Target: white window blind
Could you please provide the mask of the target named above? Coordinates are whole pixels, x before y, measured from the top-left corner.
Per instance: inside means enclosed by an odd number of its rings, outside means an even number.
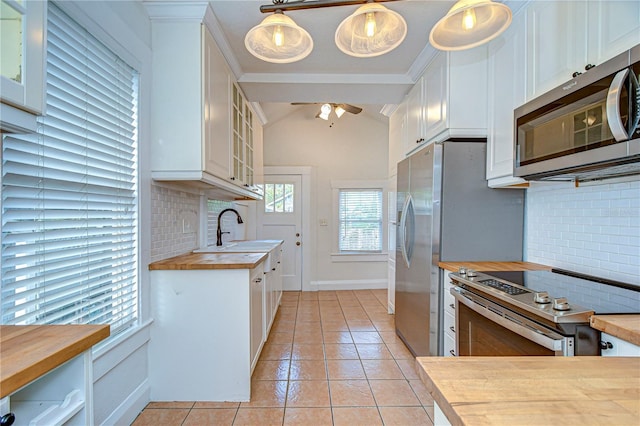
[[[380,252],[382,248],[382,191],[378,189],[340,189],[339,194],[339,252]]]
[[[38,119],[38,133],[31,135],[4,135],[2,150],[2,275],[1,314],[3,324],[111,324],[112,335],[136,321],[138,308],[137,291],[137,73],[97,40],[50,2],[48,6],[48,24],[46,114]]]

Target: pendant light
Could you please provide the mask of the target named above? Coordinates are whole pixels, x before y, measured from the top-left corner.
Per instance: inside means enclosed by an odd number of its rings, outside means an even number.
[[[245,38],[245,46],[250,53],[256,57],[262,60],[273,63],[289,63],[301,60],[310,54],[313,48],[313,41],[308,32],[299,26],[290,18],[283,14],[281,10],[276,10],[274,14],[270,15],[259,24],[251,29],[247,34]]]
[[[379,3],[367,3],[360,7],[351,15],[341,22],[335,33],[335,43],[340,50],[348,55],[362,58],[379,56],[392,50],[400,44],[406,36],[407,32],[406,22],[402,16],[396,12],[388,9]]]
[[[469,49],[487,42],[498,36],[510,25],[512,18],[512,13],[508,6],[488,0],[460,0],[450,9],[446,16],[439,20],[431,31],[429,39],[432,46],[438,49],[452,51]]]

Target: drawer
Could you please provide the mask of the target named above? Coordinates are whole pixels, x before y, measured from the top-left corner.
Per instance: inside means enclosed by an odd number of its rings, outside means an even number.
[[[445,333],[444,336],[444,351],[443,355],[446,357],[456,356],[456,349],[455,338],[450,335],[451,334]]]
[[[445,334],[449,334],[454,337],[455,337],[455,316],[446,310],[444,313],[444,330]]]

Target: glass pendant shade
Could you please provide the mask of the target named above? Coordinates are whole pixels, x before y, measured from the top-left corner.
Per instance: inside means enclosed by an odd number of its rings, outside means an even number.
[[[356,57],[375,57],[391,51],[403,41],[407,33],[407,25],[403,17],[394,11],[390,10],[378,3],[367,3],[359,8],[351,15],[341,22],[335,33],[335,41],[338,48],[348,55]]]
[[[266,18],[258,25],[252,28],[247,34],[245,38],[245,46],[250,53],[256,57],[262,60],[273,63],[291,63],[302,59],[309,55],[313,48],[313,41],[308,32],[296,24],[292,19],[280,12],[276,12]]]
[[[327,121],[332,110],[332,108],[330,104],[323,104],[321,107],[320,111],[316,117],[316,118],[320,118]]]
[[[437,49],[453,51],[472,48],[487,42],[498,36],[511,25],[512,13],[508,6],[500,3],[495,3],[490,0],[460,0],[450,9],[446,16],[439,20],[432,30],[429,37],[431,45]]]

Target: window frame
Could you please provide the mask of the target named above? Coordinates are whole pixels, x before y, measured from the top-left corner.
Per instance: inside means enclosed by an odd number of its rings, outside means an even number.
[[[369,180],[365,181],[347,180],[336,180],[331,182],[332,188],[333,211],[332,230],[332,245],[331,262],[379,262],[388,260],[387,244],[387,230],[385,225],[387,221],[387,205],[386,192],[387,182],[382,180]],[[339,246],[340,216],[339,217],[340,201],[340,192],[346,190],[377,190],[381,191],[381,209],[382,214],[381,219],[381,251],[377,252],[345,251],[340,251]]]

